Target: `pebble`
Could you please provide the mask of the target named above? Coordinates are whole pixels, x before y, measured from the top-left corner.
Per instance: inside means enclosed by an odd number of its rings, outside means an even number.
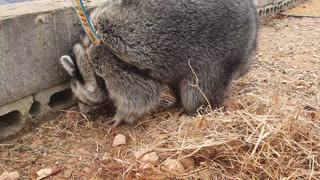
[[[137,160],[147,163],[150,163],[154,164],[158,163],[159,159],[159,158],[156,153],[157,152],[151,152],[150,150],[146,149],[142,150],[137,152],[135,152],[135,156]]]
[[[6,172],[6,171],[1,174],[3,175],[0,175],[0,180],[15,180],[19,179],[20,176],[18,172],[17,171],[13,172]]]
[[[45,178],[49,176],[50,176],[51,172],[52,174],[52,169],[50,168],[46,169],[42,169],[37,172],[38,177],[37,180],[40,180]]]
[[[144,170],[151,168],[153,166],[149,163],[142,163],[139,167],[139,169]]]
[[[179,160],[181,162],[185,169],[191,170],[195,168],[195,161],[194,159],[190,157],[185,157],[187,158],[181,158],[183,159]]]
[[[91,170],[87,167],[84,167],[84,172],[89,172]]]
[[[72,173],[73,172],[69,169],[65,171],[63,175],[64,178],[69,179],[71,177]]]
[[[47,153],[48,152],[48,148],[46,147],[42,147],[40,150],[41,153]]]
[[[33,149],[29,146],[27,145],[26,145],[25,145],[21,147],[21,151],[28,151]]]
[[[126,144],[126,137],[124,135],[120,134],[119,134],[115,136],[112,146],[114,147]]]
[[[177,172],[180,173],[184,173],[186,171],[185,168],[181,162],[175,159],[168,159],[163,165],[169,169],[171,171]]]

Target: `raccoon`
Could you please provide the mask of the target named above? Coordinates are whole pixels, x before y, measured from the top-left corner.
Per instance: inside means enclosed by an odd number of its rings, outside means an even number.
[[[61,57],[61,64],[71,77],[71,88],[79,102],[78,104],[81,111],[88,113],[107,103],[112,103],[116,108],[116,114],[108,123],[109,125],[118,126],[121,122],[125,122],[129,124],[133,124],[144,115],[149,114],[155,110],[160,104],[160,97],[163,85],[157,81],[146,75],[146,72],[140,70],[136,67],[121,60],[109,51],[108,48],[103,45],[97,47],[92,44],[87,47],[79,43],[74,45],[73,50],[74,58],[68,54]]]
[[[147,0],[108,0],[102,6],[95,9],[90,15],[93,25],[102,39],[103,44],[121,61],[125,62],[144,72],[148,72],[147,76],[169,86],[176,98],[176,105],[181,105],[187,113],[195,113],[199,107],[210,105],[214,107],[219,106],[224,99],[224,95],[230,83],[247,73],[255,59],[258,31],[258,17],[253,0]]]

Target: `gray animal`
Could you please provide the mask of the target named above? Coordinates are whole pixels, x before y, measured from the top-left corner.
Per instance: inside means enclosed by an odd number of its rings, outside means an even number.
[[[257,42],[258,20],[253,0],[108,0],[105,4],[95,9],[91,15],[91,19],[98,33],[109,50],[120,59],[136,67],[141,71],[148,72],[148,76],[169,86],[174,93],[177,100],[175,104],[181,104],[187,113],[195,113],[200,106],[209,104],[213,107],[217,106],[223,101],[225,93],[231,81],[240,77],[247,72],[255,57]]]
[[[76,44],[73,48],[73,52],[68,55],[65,55],[60,58],[61,63],[63,67],[71,77],[70,82],[71,88],[77,100],[80,111],[86,114],[95,110],[103,105],[107,105],[112,103],[109,98],[109,94],[106,88],[105,83],[101,77],[97,76],[94,70],[87,57],[83,48],[81,44]]]
[[[148,76],[142,71],[131,65],[119,59],[108,50],[104,45],[97,47],[92,44],[86,47],[86,43],[84,43],[84,46],[78,43],[74,45],[73,52],[75,56],[74,60],[70,55],[65,55],[61,57],[61,62],[64,68],[72,78],[71,79],[71,88],[78,100],[78,104],[81,111],[86,113],[90,112],[103,105],[109,103],[113,103],[117,110],[115,115],[112,120],[107,123],[110,125],[117,126],[123,121],[129,124],[133,124],[138,118],[155,110],[160,103],[160,94],[162,89],[162,85]],[[87,37],[86,37],[84,42],[88,42]]]

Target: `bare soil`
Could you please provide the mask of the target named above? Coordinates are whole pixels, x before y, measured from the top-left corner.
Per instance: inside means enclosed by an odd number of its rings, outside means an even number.
[[[177,109],[161,110],[152,116],[143,118],[136,126],[123,126],[116,128],[110,128],[98,122],[108,117],[108,111],[99,113],[92,117],[85,117],[74,108],[64,111],[60,117],[55,120],[44,124],[34,132],[6,144],[0,144],[0,175],[5,171],[18,171],[22,179],[36,179],[39,169],[59,167],[62,171],[47,179],[185,179],[189,177],[203,179],[221,178],[234,179],[287,179],[319,179],[320,175],[320,45],[320,19],[272,17],[264,20],[261,25],[257,61],[247,75],[233,84],[221,109],[210,111],[205,116],[199,115],[193,117],[184,115]],[[195,167],[191,167],[182,173],[177,172],[163,168],[163,163],[169,159],[179,159],[184,156],[192,157]],[[160,160],[149,169],[143,170],[140,166],[141,162],[135,158],[134,153],[142,148],[146,148],[156,153]],[[127,141],[125,145],[115,147],[111,146],[116,134],[124,134]]]

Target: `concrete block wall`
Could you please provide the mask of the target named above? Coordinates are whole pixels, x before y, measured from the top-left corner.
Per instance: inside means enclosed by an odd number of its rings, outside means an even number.
[[[62,109],[72,106],[74,103],[74,98],[69,86],[67,75],[60,65],[59,60],[60,56],[69,52],[75,42],[79,41],[80,35],[82,28],[74,11],[71,1],[59,0],[40,0],[18,3],[1,5],[0,8],[0,142],[5,139],[9,139],[31,130],[40,123],[56,117]],[[103,0],[96,0],[88,3],[88,10],[101,4]]]
[[[37,92],[31,95],[22,98],[16,101],[8,103],[0,108],[0,142],[6,139],[10,139],[29,131],[33,130],[40,123],[54,118],[59,115],[59,111],[65,108],[70,107],[74,104],[74,97],[71,90],[69,88],[69,83],[65,82]]]
[[[5,139],[9,139],[21,134],[32,129],[42,122],[54,118],[59,114],[59,110],[72,106],[74,103],[74,99],[68,83],[66,74],[59,63],[60,56],[70,51],[74,43],[79,40],[79,34],[82,29],[77,17],[74,12],[71,1],[59,0],[39,0],[19,3],[0,5],[0,142]],[[277,12],[281,9],[287,8],[294,3],[301,0],[255,0],[259,14],[262,16],[272,12]],[[89,9],[101,4],[105,0],[93,0],[88,5]]]
[[[255,1],[257,5],[257,10],[259,14],[260,17],[263,17],[273,13],[278,13],[280,12],[291,8],[296,4],[300,2],[306,1],[308,0],[255,0]]]

